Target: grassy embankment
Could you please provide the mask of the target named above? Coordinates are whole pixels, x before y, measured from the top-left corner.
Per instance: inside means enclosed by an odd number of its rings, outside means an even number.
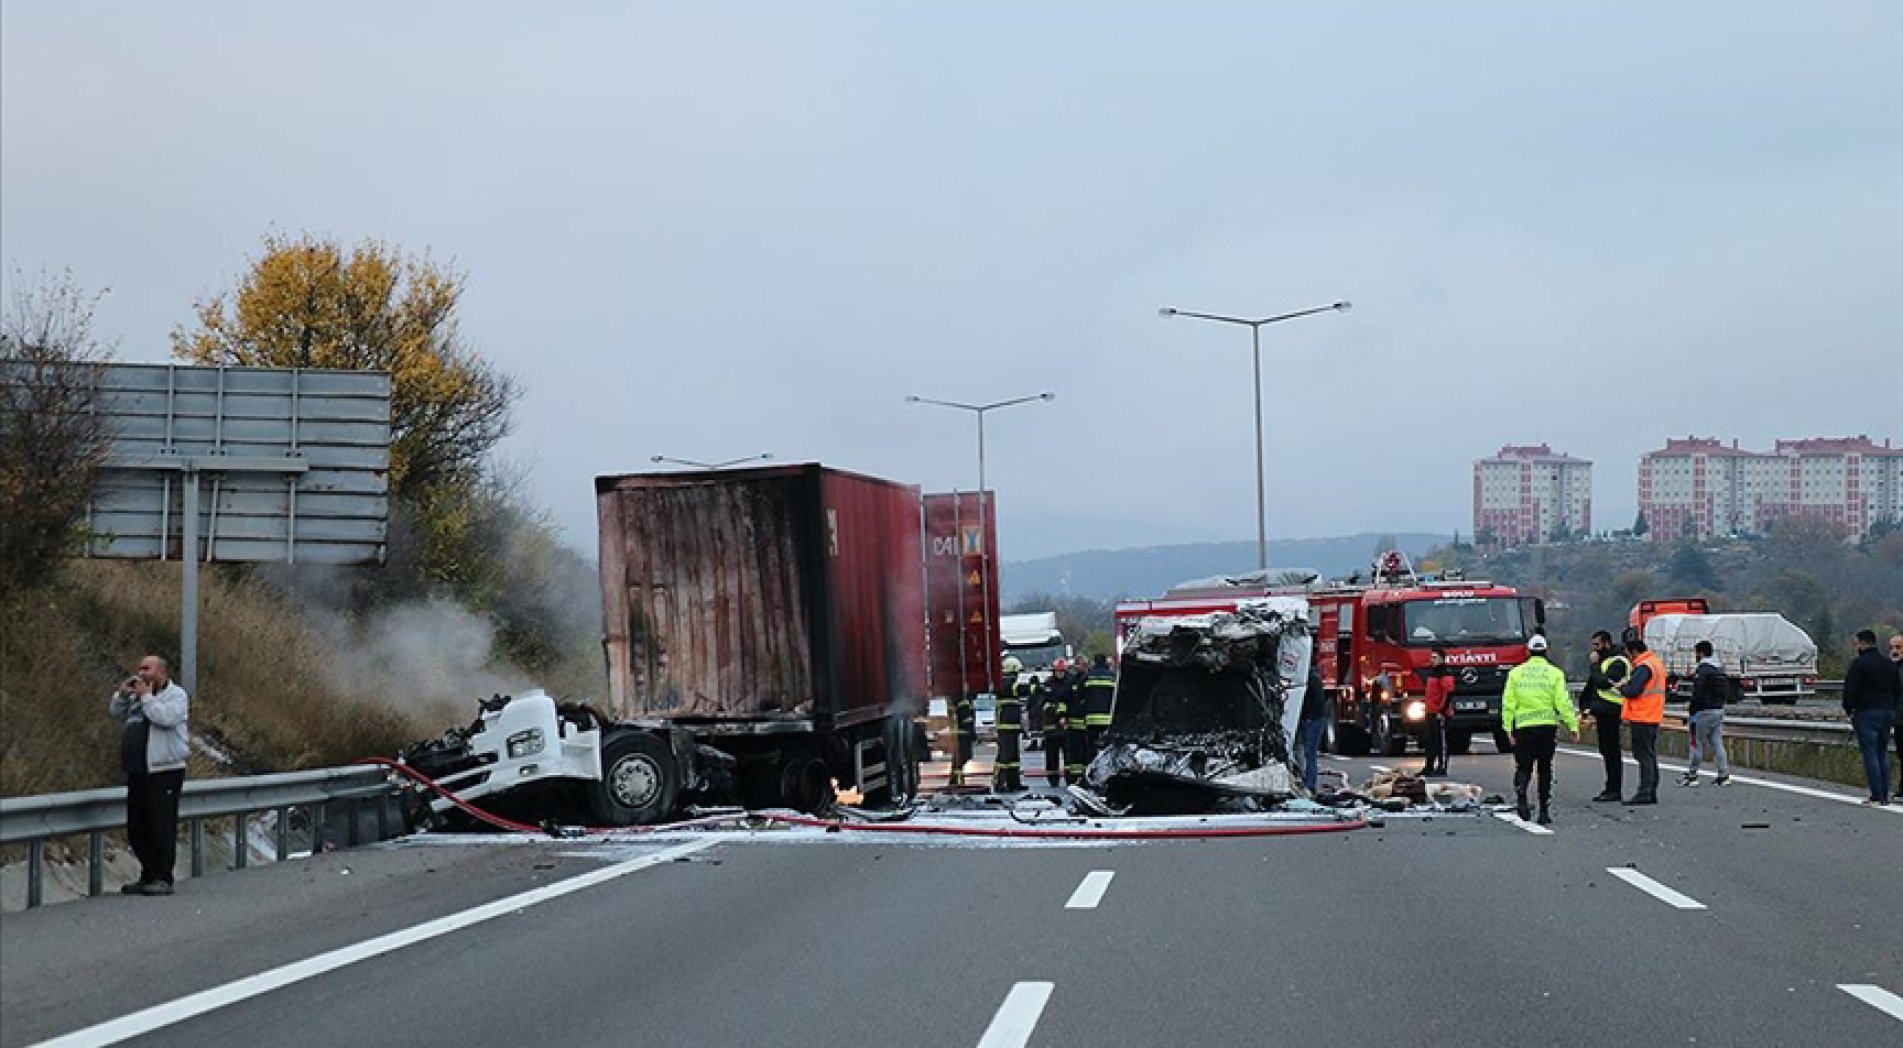
[[[117,764],[118,729],[105,712],[111,690],[145,652],[175,655],[178,649],[179,585],[177,565],[78,561],[54,584],[0,601],[0,775],[0,795],[15,796],[116,785],[121,779]],[[227,763],[196,751],[188,775],[197,777],[293,770],[342,764],[366,755],[391,755],[403,744],[434,733],[463,711],[400,711],[366,696],[341,694],[327,671],[330,660],[348,657],[308,625],[288,597],[242,576],[207,570],[201,574],[200,683],[192,703],[192,730],[232,759]]]

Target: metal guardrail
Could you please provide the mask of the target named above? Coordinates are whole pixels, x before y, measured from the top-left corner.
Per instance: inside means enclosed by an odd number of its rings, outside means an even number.
[[[313,809],[310,836],[313,852],[321,848],[323,813],[335,802],[349,805],[345,844],[359,844],[358,816],[365,801],[380,801],[395,794],[382,768],[355,766],[301,772],[187,781],[181,791],[179,817],[190,829],[192,875],[204,875],[204,824],[207,819],[232,818],[235,868],[244,868],[248,861],[248,819],[257,812],[276,811],[276,859],[280,862],[291,855],[292,811],[301,808]],[[125,789],[112,788],[0,799],[0,844],[28,844],[28,908],[42,905],[45,843],[52,838],[88,834],[88,895],[103,894],[105,832],[125,828]],[[376,804],[377,839],[389,836],[388,804]]]

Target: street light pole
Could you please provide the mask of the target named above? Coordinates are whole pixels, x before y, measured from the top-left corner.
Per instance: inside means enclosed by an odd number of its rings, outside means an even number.
[[[762,453],[715,463],[657,455],[651,456],[650,462],[674,464],[709,470],[716,470],[755,461],[764,461],[772,459],[772,453]]]
[[[905,398],[906,402],[932,405],[965,411],[976,415],[978,446],[978,526],[981,544],[980,567],[985,615],[989,618],[991,542],[986,541],[986,516],[989,494],[986,483],[985,415],[994,410],[1032,402],[1054,400],[1056,395],[1053,391],[1034,394],[980,405],[935,399],[912,395]],[[995,695],[997,668],[986,653],[986,678],[988,690]]]
[[[1248,326],[1252,332],[1257,504],[1257,535],[1258,569],[1266,573],[1268,564],[1266,550],[1266,476],[1260,352],[1260,329],[1267,325],[1326,312],[1344,312],[1352,308],[1352,303],[1344,300],[1327,305],[1264,318],[1252,318],[1196,312],[1167,307],[1158,310],[1164,320],[1179,316],[1230,324]]]

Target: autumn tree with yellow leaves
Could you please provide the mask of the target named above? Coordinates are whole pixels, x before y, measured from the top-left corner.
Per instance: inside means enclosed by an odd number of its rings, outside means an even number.
[[[201,364],[383,370],[392,375],[392,438],[393,560],[409,560],[420,580],[480,587],[495,567],[479,544],[482,484],[488,453],[509,431],[511,407],[519,392],[514,380],[482,359],[461,339],[456,316],[465,277],[422,256],[407,256],[384,242],[367,241],[347,250],[334,240],[307,235],[269,237],[233,290],[194,303],[195,323],[173,331],[173,349],[178,358]]]

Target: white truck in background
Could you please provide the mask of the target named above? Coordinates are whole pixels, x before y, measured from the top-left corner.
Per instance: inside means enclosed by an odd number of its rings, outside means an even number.
[[[1815,694],[1818,648],[1805,631],[1775,612],[1759,613],[1661,614],[1652,616],[1644,624],[1644,642],[1665,662],[1671,694],[1677,699],[1689,699],[1694,671],[1699,660],[1694,648],[1700,640],[1712,643],[1714,655],[1736,687],[1733,697],[1788,704]]]
[[[1016,658],[1021,667],[1019,680],[1047,684],[1056,660],[1074,657],[1073,647],[1063,636],[1059,627],[1056,613],[1048,611],[1006,615],[999,617],[1002,656]]]

